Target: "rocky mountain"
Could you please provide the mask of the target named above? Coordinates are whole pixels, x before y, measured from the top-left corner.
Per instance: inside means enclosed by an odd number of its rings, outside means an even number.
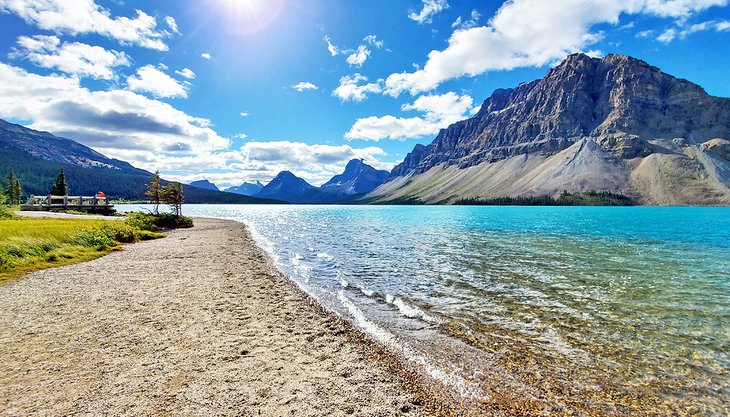
[[[261,182],[257,180],[258,181],[252,182],[244,182],[239,186],[235,186],[227,188],[223,191],[243,195],[250,196],[254,195],[258,193],[262,190],[264,186]]]
[[[701,87],[686,80],[675,78],[640,60],[623,55],[609,55],[601,59],[576,54],[570,56],[540,79],[511,89],[498,89],[484,102],[476,116],[444,128],[428,146],[417,145],[391,173],[389,181],[369,194],[366,200],[378,202],[396,201],[451,202],[463,198],[486,198],[504,196],[556,194],[564,190],[576,192],[594,189],[626,194],[645,204],[730,204],[728,141],[730,137],[730,99],[710,96]]]
[[[276,176],[254,196],[261,198],[267,198],[281,200],[289,202],[301,202],[302,198],[309,192],[317,188],[308,183],[303,179],[295,175],[289,171],[282,171]]]
[[[113,199],[144,200],[145,186],[152,176],[151,172],[136,168],[126,162],[107,157],[75,141],[0,120],[0,176],[4,177],[8,170],[13,170],[22,182],[24,196],[47,194],[60,170],[64,170],[71,194],[92,195],[98,191],[103,191]],[[184,190],[186,202],[193,203],[255,203],[272,202],[235,194],[203,189],[185,185]]]
[[[203,180],[194,181],[189,184],[191,187],[195,187],[210,190],[216,191],[220,191],[218,187],[207,179],[203,179]]]
[[[326,183],[320,187],[322,191],[338,193],[350,196],[367,193],[386,182],[390,174],[388,171],[381,170],[377,170],[371,166],[366,164],[360,159],[354,159],[349,161],[343,173],[335,176]]]
[[[288,171],[281,172],[256,195],[256,197],[271,198],[299,204],[332,204],[350,202],[381,185],[388,179],[389,172],[376,169],[366,164],[360,158],[349,161],[343,173],[335,176],[320,187],[315,187]]]

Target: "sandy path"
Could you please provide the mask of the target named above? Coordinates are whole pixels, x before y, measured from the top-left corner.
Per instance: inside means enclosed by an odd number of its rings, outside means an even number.
[[[218,220],[196,219],[195,229],[174,231],[166,239],[136,244],[92,262],[37,272],[18,282],[0,288],[0,408],[5,415],[271,415],[393,415],[422,413],[420,402],[405,387],[405,381],[371,345],[356,337],[347,325],[325,313],[287,281],[272,271],[264,255],[256,248],[242,224]]]

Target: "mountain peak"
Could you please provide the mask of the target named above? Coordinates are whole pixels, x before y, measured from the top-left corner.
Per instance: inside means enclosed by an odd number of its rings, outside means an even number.
[[[199,180],[191,182],[189,185],[193,187],[201,188],[210,190],[219,191],[220,191],[218,187],[207,179],[202,179],[204,180]]]
[[[385,182],[390,174],[386,171],[378,170],[365,163],[363,159],[352,159],[347,164],[343,173],[335,176],[320,188],[329,192],[339,192],[348,195],[365,194]]]

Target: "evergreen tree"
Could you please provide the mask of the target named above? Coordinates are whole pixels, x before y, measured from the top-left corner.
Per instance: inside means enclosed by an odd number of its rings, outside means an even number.
[[[68,187],[65,177],[63,168],[58,175],[54,184],[50,191],[50,195],[63,196],[68,195]]]
[[[2,204],[6,203],[6,196],[5,191],[1,183],[0,185],[0,204]]]
[[[10,170],[6,178],[7,180],[7,193],[5,197],[7,200],[8,204],[13,205],[19,204],[22,197],[22,188],[19,179],[17,178],[12,170]]]
[[[164,202],[171,205],[176,215],[179,216],[182,214],[182,205],[184,201],[184,196],[183,187],[181,183],[175,182],[162,187],[161,191],[161,195]]]
[[[151,182],[148,184],[146,184],[146,190],[145,195],[151,203],[155,205],[154,214],[159,214],[159,206],[162,200],[162,190],[160,174],[158,169],[153,176]]]
[[[13,201],[10,203],[16,205],[21,203],[22,197],[22,187],[20,182],[18,178],[16,177],[13,182],[10,186],[11,192],[10,192]]]

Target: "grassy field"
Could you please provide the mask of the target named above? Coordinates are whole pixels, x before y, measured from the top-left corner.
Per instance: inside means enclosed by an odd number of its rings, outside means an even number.
[[[95,259],[120,248],[121,244],[162,237],[164,234],[141,230],[122,221],[114,221],[98,219],[62,219],[40,218],[36,219],[15,217],[8,219],[0,219],[0,284],[19,278],[31,271],[81,262]]]

